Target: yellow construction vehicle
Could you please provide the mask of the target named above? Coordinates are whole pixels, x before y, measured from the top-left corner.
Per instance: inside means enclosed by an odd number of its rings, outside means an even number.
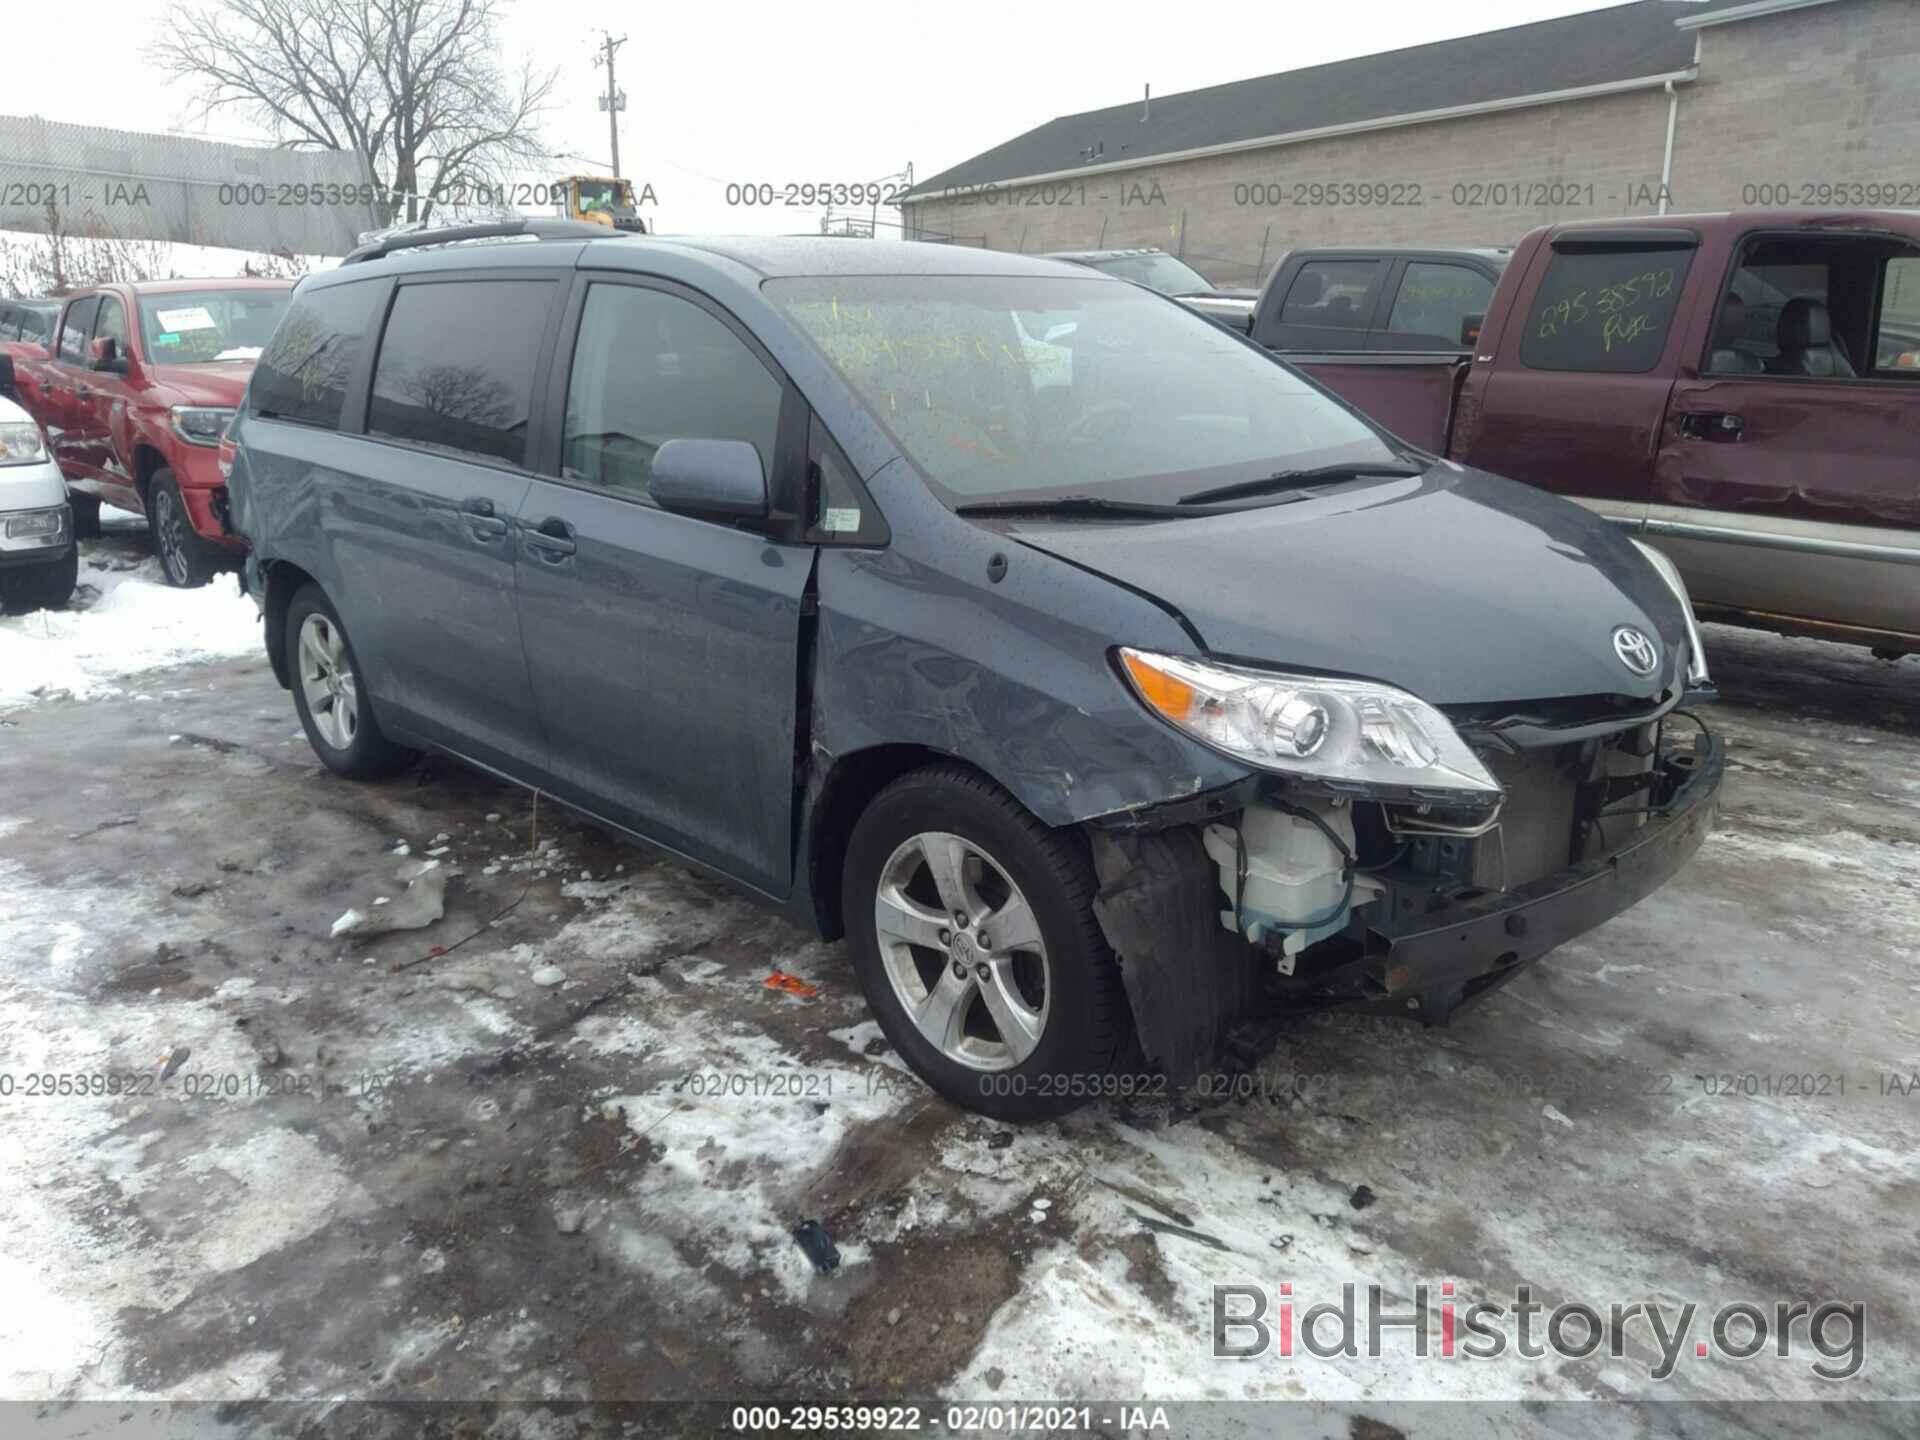
[[[647,234],[646,224],[637,212],[633,188],[628,181],[614,177],[575,175],[562,177],[554,183],[554,200],[559,213],[566,218],[604,225],[619,231]]]

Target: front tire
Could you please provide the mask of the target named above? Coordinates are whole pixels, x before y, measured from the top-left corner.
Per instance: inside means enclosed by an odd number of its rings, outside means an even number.
[[[1010,796],[976,773],[954,765],[910,773],[883,790],[860,818],[850,839],[844,872],[843,908],[851,957],[869,1004],[889,1042],[931,1087],[956,1104],[999,1118],[1021,1121],[1061,1114],[1102,1093],[1130,1032],[1130,1018],[1117,964],[1091,910],[1096,884],[1079,837],[1041,825]]]
[[[334,609],[318,586],[309,583],[294,594],[285,619],[285,640],[297,713],[317,757],[335,773],[351,779],[375,779],[396,773],[413,761],[413,753],[388,741],[377,724],[353,649]]]
[[[221,553],[201,538],[195,530],[172,471],[164,467],[154,472],[147,495],[150,530],[155,554],[160,560],[168,583],[177,588],[197,588],[206,584],[221,566]]]

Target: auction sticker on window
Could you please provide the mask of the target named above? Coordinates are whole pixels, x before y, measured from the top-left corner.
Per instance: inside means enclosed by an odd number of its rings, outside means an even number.
[[[186,308],[156,311],[156,317],[164,330],[177,333],[218,328],[217,324],[204,305]]]

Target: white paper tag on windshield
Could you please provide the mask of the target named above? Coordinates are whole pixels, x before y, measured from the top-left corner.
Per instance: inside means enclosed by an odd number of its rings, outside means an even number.
[[[857,507],[829,507],[824,511],[823,530],[834,533],[857,532],[861,525],[861,510]]]
[[[156,311],[156,316],[165,331],[177,333],[218,328],[216,322],[204,306]]]

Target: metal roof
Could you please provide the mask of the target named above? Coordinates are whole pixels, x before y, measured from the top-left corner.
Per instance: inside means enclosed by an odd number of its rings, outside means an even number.
[[[916,184],[905,199],[923,199],[946,190],[1126,166],[1218,148],[1284,142],[1288,137],[1409,119],[1443,117],[1438,112],[1493,108],[1602,87],[1627,88],[1637,81],[1656,82],[1691,70],[1696,36],[1676,21],[1743,7],[1752,0],[1708,0],[1684,5],[1662,0],[1635,0],[1614,7],[1190,91],[1056,118]]]

